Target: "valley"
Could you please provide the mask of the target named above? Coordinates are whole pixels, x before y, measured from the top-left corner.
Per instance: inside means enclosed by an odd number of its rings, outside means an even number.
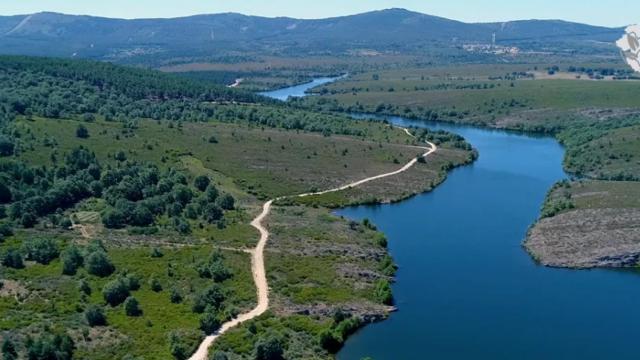
[[[628,358],[636,355],[633,325],[640,319],[635,305],[640,257],[640,76],[628,67],[615,44],[626,29],[555,20],[530,20],[466,22],[396,8],[321,19],[220,13],[168,18],[124,19],[46,11],[22,15],[0,16],[0,340],[3,360],[143,359],[220,360],[467,358],[496,359]],[[626,33],[628,59],[637,41]]]

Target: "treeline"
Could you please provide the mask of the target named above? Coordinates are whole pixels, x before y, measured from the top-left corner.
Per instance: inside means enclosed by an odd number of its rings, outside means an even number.
[[[16,56],[0,56],[0,68],[3,72],[24,73],[29,73],[48,76],[69,81],[82,82],[99,90],[109,92],[113,91],[135,100],[150,99],[196,99],[204,101],[232,101],[253,102],[260,101],[259,97],[251,93],[228,88],[223,86],[212,86],[211,84],[157,71],[116,65],[106,62],[101,62],[82,60],[66,60],[62,59]]]
[[[17,116],[37,116],[54,119],[71,118],[90,122],[98,119],[128,123],[141,119],[165,120],[182,122],[216,120],[228,122],[249,122],[262,126],[317,132],[327,135],[334,134],[365,136],[362,132],[343,117],[292,109],[290,105],[276,103],[254,94],[210,85],[203,81],[196,81],[173,75],[97,62],[23,57],[0,57],[0,124],[8,124]],[[10,147],[16,141],[14,134],[5,129],[5,138],[0,139],[0,155],[11,155],[13,148],[4,149],[3,142]]]
[[[635,114],[606,121],[592,120],[584,120],[574,124],[555,135],[566,148],[566,153],[564,164],[568,171],[578,176],[585,176],[602,180],[625,181],[640,181],[640,172],[634,164],[640,156],[640,148],[636,145],[640,137],[640,118]],[[617,163],[619,166],[610,166]]]
[[[0,121],[6,123],[18,115],[54,118],[66,118],[77,117],[90,121],[99,116],[107,120],[124,122],[131,119],[143,118],[191,121],[201,121],[212,117],[209,102],[268,102],[268,100],[254,94],[237,90],[149,70],[138,69],[97,62],[25,57],[0,57]]]

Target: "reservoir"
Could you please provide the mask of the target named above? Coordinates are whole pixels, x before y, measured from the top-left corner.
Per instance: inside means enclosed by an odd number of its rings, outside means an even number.
[[[573,270],[546,268],[535,263],[521,246],[528,228],[536,221],[546,193],[554,183],[567,177],[562,168],[563,148],[552,138],[458,125],[410,120],[397,117],[385,117],[392,124],[447,130],[461,135],[479,151],[480,157],[474,164],[452,171],[445,182],[433,191],[396,204],[354,207],[336,211],[339,215],[358,220],[369,218],[388,237],[390,251],[399,267],[393,291],[398,311],[382,322],[367,326],[350,338],[338,356],[339,360],[358,360],[368,356],[376,360],[413,359],[592,359],[635,358],[638,352],[635,326],[640,323],[640,277],[633,270]],[[273,93],[279,98],[289,98],[285,88]],[[301,89],[297,87],[288,95],[299,96]]]

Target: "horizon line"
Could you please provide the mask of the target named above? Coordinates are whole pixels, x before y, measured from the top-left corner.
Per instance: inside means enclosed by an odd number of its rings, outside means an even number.
[[[625,28],[633,24],[611,26],[607,25],[598,25],[590,23],[576,21],[566,20],[559,18],[525,18],[506,20],[468,22],[455,19],[408,9],[395,7],[391,8],[373,9],[368,11],[336,16],[310,18],[306,17],[276,16],[269,16],[243,13],[234,11],[205,13],[196,13],[188,15],[165,17],[161,16],[153,17],[118,17],[81,13],[69,13],[56,11],[46,10],[30,13],[8,14],[10,15],[0,14],[0,17],[29,16],[46,13],[68,16],[89,17],[116,20],[125,20],[129,21],[142,20],[168,20],[202,16],[226,15],[231,14],[250,17],[256,17],[268,19],[314,20],[323,20],[343,18],[385,11],[400,10],[412,13],[454,21],[467,24],[486,24],[507,23],[529,21],[558,21],[577,24],[614,29]]]

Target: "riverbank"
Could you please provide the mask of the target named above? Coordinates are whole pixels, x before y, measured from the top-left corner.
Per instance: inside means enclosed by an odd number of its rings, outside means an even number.
[[[640,185],[640,140],[636,135],[640,130],[640,111],[629,96],[640,87],[636,84],[600,82],[586,85],[579,81],[567,80],[532,80],[520,77],[515,73],[505,77],[502,67],[485,66],[474,69],[479,72],[471,74],[455,68],[445,74],[426,69],[359,74],[347,80],[315,89],[315,93],[323,95],[296,103],[300,106],[340,113],[371,112],[371,117],[388,118],[400,116],[418,122],[428,119],[449,124],[466,125],[554,137],[566,148],[563,165],[566,171],[574,176],[597,183],[602,180],[609,191],[615,192],[614,181],[633,181]],[[582,216],[577,209],[566,208],[542,219],[544,226],[536,226],[523,243],[533,257],[543,264],[565,267],[633,267],[637,265],[636,257],[629,253],[629,243],[640,247],[640,241],[633,235],[620,238],[618,233],[628,231],[625,225],[617,220],[619,212],[615,207],[601,207],[598,225],[587,232],[578,231],[571,224]],[[605,240],[583,244],[593,252],[593,258],[587,259],[581,248],[569,240],[562,242],[560,238],[573,239],[586,236]],[[606,101],[597,96],[603,93],[609,94]],[[598,253],[603,261],[596,260]],[[558,94],[551,99],[548,94]],[[561,213],[575,212],[566,216]]]

